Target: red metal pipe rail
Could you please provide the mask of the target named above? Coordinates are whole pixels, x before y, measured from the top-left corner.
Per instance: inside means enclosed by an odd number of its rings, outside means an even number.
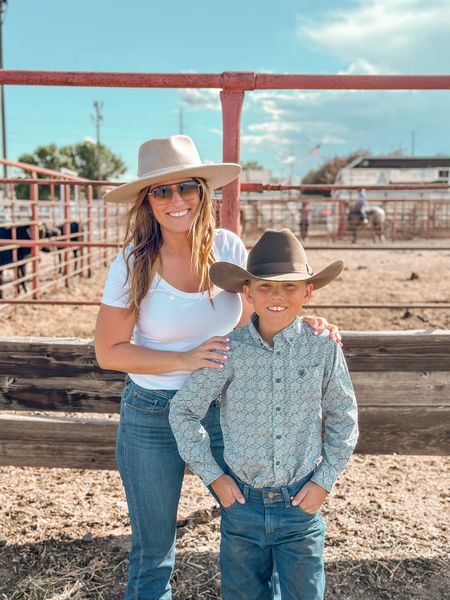
[[[32,172],[52,177],[52,179],[46,180],[48,184],[56,184],[54,177],[58,177],[62,182],[73,181],[90,181],[80,177],[62,173],[58,171],[41,167],[27,163],[13,161],[0,158],[0,164],[13,167]],[[23,183],[24,179],[12,179],[14,180],[4,179],[2,183],[18,182]],[[26,181],[34,183],[33,179]]]
[[[338,191],[342,190],[357,191],[361,190],[361,185],[316,184],[302,184],[294,185],[272,184],[246,183],[242,182],[240,184],[241,192],[289,191]],[[428,183],[424,184],[407,184],[375,185],[366,186],[366,189],[377,191],[402,190],[450,190],[450,185],[446,183]],[[82,185],[87,185],[109,187],[121,186],[124,182],[115,182],[100,180],[86,180],[74,178],[76,179],[70,182]],[[31,184],[36,183],[35,179],[31,178],[0,178],[0,183],[12,183]],[[59,185],[68,184],[67,180],[59,179],[43,179],[39,178],[39,185]]]
[[[129,73],[109,72],[53,71],[0,70],[0,85],[80,86],[97,87],[164,88],[213,88],[244,91],[276,89],[384,90],[441,90],[450,89],[450,75],[350,75],[272,74],[249,72],[229,71],[218,74]]]

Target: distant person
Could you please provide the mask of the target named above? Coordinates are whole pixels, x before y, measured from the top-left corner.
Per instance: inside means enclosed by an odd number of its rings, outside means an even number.
[[[304,201],[301,206],[300,213],[300,236],[302,240],[306,240],[308,236],[308,233],[311,220],[311,208],[309,208],[309,202]]]
[[[358,196],[356,202],[356,208],[359,214],[362,221],[366,224],[368,223],[367,213],[366,196],[366,190],[363,188],[359,190]]]
[[[318,511],[353,452],[358,436],[356,400],[343,353],[337,344],[330,344],[328,337],[315,335],[298,316],[302,306],[310,300],[313,288],[324,287],[343,271],[343,261],[336,261],[315,275],[307,262],[305,251],[292,232],[286,229],[280,231],[266,231],[250,252],[246,269],[226,262],[215,263],[210,270],[210,277],[217,286],[229,292],[242,292],[255,311],[248,325],[229,334],[231,351],[221,369],[202,369],[190,376],[171,402],[170,420],[181,456],[206,485],[210,486],[221,503],[221,592],[224,600],[271,600],[271,574],[277,565],[282,600],[322,600],[324,593],[324,524]],[[215,460],[207,432],[201,423],[212,401],[220,396],[225,467]],[[322,417],[325,417],[325,431],[322,439]]]

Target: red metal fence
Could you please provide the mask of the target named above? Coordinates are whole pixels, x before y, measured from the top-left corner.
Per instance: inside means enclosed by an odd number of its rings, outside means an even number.
[[[29,200],[4,203],[3,210],[10,211],[11,241],[0,241],[3,248],[11,248],[15,259],[19,247],[31,248],[33,290],[26,294],[36,297],[38,289],[45,290],[45,285],[40,287],[38,278],[46,275],[38,270],[38,248],[55,248],[62,258],[61,263],[65,280],[74,274],[69,258],[71,248],[96,248],[96,254],[89,253],[86,265],[79,266],[80,271],[92,269],[95,262],[108,262],[108,248],[116,247],[120,241],[123,218],[120,207],[107,206],[100,200],[94,199],[94,190],[117,183],[88,181],[66,176],[55,179],[55,173],[30,168],[31,177],[20,181],[22,185],[29,185]],[[249,72],[225,72],[221,74],[108,73],[25,71],[0,70],[0,85],[38,85],[155,88],[219,88],[222,106],[223,126],[223,160],[227,162],[240,162],[240,121],[245,92],[266,89],[399,90],[403,89],[440,90],[450,89],[450,76],[286,75],[278,75]],[[266,186],[241,183],[237,180],[222,188],[221,225],[239,233],[239,192],[295,189],[297,194],[312,190],[316,186]],[[39,224],[42,219],[52,225],[62,225],[62,233],[57,239],[39,238]],[[19,223],[30,226],[30,240],[18,242],[16,232]],[[42,184],[50,187],[50,198],[44,202],[39,199],[39,188]],[[80,223],[82,231],[75,242],[70,231],[71,221]],[[399,200],[393,205],[394,235],[398,233],[397,226]],[[343,208],[337,210],[340,233],[346,229],[342,221]],[[16,183],[17,179],[1,179],[10,191]],[[322,190],[336,190],[337,186],[318,186]],[[432,185],[433,189],[448,189],[448,185]],[[444,201],[442,209],[448,219],[448,206]],[[8,222],[8,214],[4,213],[2,227]],[[343,206],[343,202],[333,199],[337,206]],[[22,209],[24,218],[22,222],[18,215]],[[38,175],[48,176],[47,180],[38,179]],[[384,190],[384,186],[373,186],[373,189]],[[360,186],[345,186],[348,191]],[[275,216],[275,202],[270,209]],[[17,285],[17,278],[11,285]]]

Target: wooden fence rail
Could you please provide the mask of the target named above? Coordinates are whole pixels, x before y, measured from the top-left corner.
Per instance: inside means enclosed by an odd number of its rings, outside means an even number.
[[[117,372],[101,370],[96,363],[92,341],[70,338],[0,338],[0,465],[115,469],[114,447],[120,396],[124,375]],[[358,400],[361,432],[356,451],[362,453],[385,454],[389,453],[442,455],[450,452],[450,331],[415,331],[411,332],[344,332],[344,348]]]

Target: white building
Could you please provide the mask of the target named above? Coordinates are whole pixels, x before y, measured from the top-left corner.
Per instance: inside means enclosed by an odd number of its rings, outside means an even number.
[[[450,157],[376,157],[364,156],[356,159],[340,170],[336,178],[335,184],[359,186],[366,188],[375,185],[406,184],[416,184],[449,183],[450,177]],[[394,197],[423,198],[450,198],[448,190],[421,191],[417,190],[367,191],[368,200],[371,196],[380,197]],[[349,193],[340,192],[339,197],[346,197]]]

